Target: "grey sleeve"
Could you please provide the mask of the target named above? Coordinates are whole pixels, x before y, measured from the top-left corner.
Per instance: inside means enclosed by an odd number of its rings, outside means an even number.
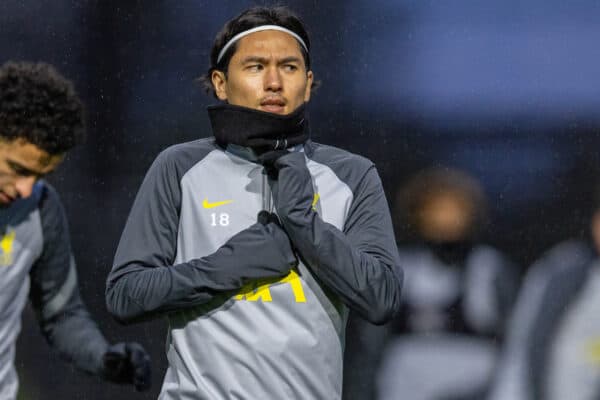
[[[388,207],[380,179],[373,164],[367,169],[354,191],[354,196],[343,231],[323,221],[311,206],[313,194],[310,176],[300,153],[291,153],[278,159],[276,165],[279,170],[279,176],[273,190],[277,209],[281,216],[283,225],[300,254],[312,268],[313,272],[351,308],[368,321],[378,324],[387,322],[400,309],[400,295],[403,276],[400,266]]]
[[[107,279],[106,300],[108,309],[119,322],[127,323],[159,316],[174,311],[207,303],[229,291],[239,290],[248,280],[285,275],[296,262],[285,232],[274,224],[255,224],[237,234],[214,253],[205,257],[174,265],[179,221],[180,197],[180,173],[177,169],[174,158],[163,152],[150,168],[137,195],[119,244],[112,269]]]
[[[354,308],[363,318],[374,323],[384,323],[400,310],[401,289],[403,278],[389,210],[383,187],[375,166],[371,166],[358,187],[344,228],[344,238],[331,224],[326,227],[332,237],[331,241],[323,241],[318,252],[329,259],[328,265],[337,265],[341,277],[340,284],[347,285],[354,298]],[[339,253],[347,255],[344,260],[335,264],[334,259]],[[351,269],[344,269],[343,265],[350,265]]]
[[[101,372],[103,355],[108,345],[84,306],[79,295],[75,265],[71,251],[67,220],[55,190],[47,185],[40,201],[40,207],[44,244],[41,256],[32,267],[30,274],[31,282],[30,298],[43,333],[50,345],[57,350],[61,357],[72,362],[79,368],[90,373],[97,374]]]
[[[591,248],[587,244],[576,241],[566,241],[545,252],[527,271],[507,326],[506,338],[500,360],[492,382],[489,399],[543,399],[543,380],[547,375],[548,358],[554,337],[569,309],[569,305],[576,297],[585,283],[595,256]]]

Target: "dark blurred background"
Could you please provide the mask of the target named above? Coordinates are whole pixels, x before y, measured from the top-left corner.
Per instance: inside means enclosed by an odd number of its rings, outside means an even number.
[[[490,221],[485,240],[505,251],[518,265],[527,266],[540,252],[564,238],[584,234],[599,175],[600,115],[600,2],[593,0],[570,2],[555,0],[452,1],[369,0],[319,1],[283,1],[302,16],[311,32],[314,73],[323,83],[309,105],[313,139],[367,156],[377,164],[393,210],[395,190],[409,175],[426,166],[443,165],[462,168],[481,180],[490,200]],[[224,22],[248,6],[273,2],[239,1],[65,1],[0,0],[0,64],[10,59],[50,62],[74,82],[87,107],[88,142],[70,153],[66,162],[49,180],[58,188],[68,213],[83,298],[110,340],[138,340],[152,352],[155,383],[151,393],[137,394],[130,389],[103,384],[64,365],[47,349],[29,309],[25,314],[17,355],[22,399],[156,399],[166,365],[164,354],[166,324],[163,320],[123,328],[111,319],[104,307],[104,284],[126,217],[144,173],[159,151],[172,144],[211,135],[205,107],[215,101],[193,81],[206,70],[213,38]]]

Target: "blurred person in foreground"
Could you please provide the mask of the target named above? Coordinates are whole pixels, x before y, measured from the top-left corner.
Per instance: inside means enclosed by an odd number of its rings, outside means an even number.
[[[594,400],[600,397],[600,201],[597,195],[595,208],[583,239],[572,239],[558,244],[546,252],[528,269],[507,332],[507,342],[490,400]]]
[[[14,365],[15,343],[21,328],[21,314],[29,296],[44,335],[51,346],[64,358],[80,369],[112,382],[133,384],[139,390],[146,390],[150,384],[150,360],[144,349],[138,343],[123,343],[109,345],[84,307],[79,294],[75,264],[71,250],[66,217],[57,193],[43,178],[60,164],[68,150],[82,140],[84,133],[83,106],[70,83],[51,66],[43,63],[8,62],[0,67],[0,399],[15,399],[18,391],[18,380]]]
[[[412,177],[398,192],[398,222],[409,235],[399,248],[400,258],[406,277],[401,313],[390,325],[390,331],[377,376],[379,398],[383,400],[400,399],[414,400],[481,399],[494,370],[506,320],[516,295],[518,274],[514,267],[502,253],[480,241],[486,218],[486,202],[483,190],[476,180],[462,171],[441,167],[424,170]]]
[[[390,215],[378,173],[370,160],[333,147],[310,141],[305,104],[309,101],[314,80],[310,62],[310,39],[300,19],[284,7],[248,9],[229,21],[217,35],[211,53],[211,66],[204,80],[210,90],[223,103],[209,108],[213,137],[175,145],[162,152],[152,165],[138,193],[125,228],[107,281],[107,303],[110,311],[123,323],[159,316],[168,316],[170,328],[167,344],[168,367],[161,392],[160,399],[341,399],[342,363],[347,312],[349,307],[371,322],[382,323],[393,317],[400,305],[401,278]]]

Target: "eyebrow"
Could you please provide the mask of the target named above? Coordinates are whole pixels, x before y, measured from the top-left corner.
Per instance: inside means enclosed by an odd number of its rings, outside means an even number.
[[[6,160],[7,163],[12,170],[19,175],[24,176],[35,176],[40,177],[46,174],[42,173],[32,170],[16,162],[11,160]]]
[[[269,61],[269,59],[265,57],[255,56],[248,56],[242,60],[242,64],[245,64],[254,62],[263,64],[267,64]],[[295,56],[289,56],[277,61],[279,62],[276,62],[281,65],[281,64],[285,64],[294,62],[298,63],[302,62],[300,58]]]

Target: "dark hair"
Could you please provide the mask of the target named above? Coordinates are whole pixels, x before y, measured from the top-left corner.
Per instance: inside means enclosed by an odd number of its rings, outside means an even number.
[[[83,141],[85,133],[83,104],[77,95],[71,82],[58,73],[54,67],[45,63],[17,62],[9,61],[0,67],[0,138],[6,140],[24,139],[28,142],[53,155],[62,154],[77,144]]]
[[[216,35],[210,55],[210,67],[205,75],[201,76],[199,80],[207,92],[215,95],[214,88],[212,84],[211,75],[214,70],[219,70],[227,74],[228,65],[237,48],[237,42],[232,45],[225,53],[220,61],[217,64],[217,57],[222,48],[236,35],[247,30],[264,25],[277,25],[286,28],[299,35],[305,43],[310,52],[310,40],[307,32],[300,18],[287,8],[282,6],[274,7],[263,7],[257,6],[246,10],[226,23],[219,33]],[[307,71],[310,70],[310,55],[303,46],[298,43],[301,52],[303,56]]]

